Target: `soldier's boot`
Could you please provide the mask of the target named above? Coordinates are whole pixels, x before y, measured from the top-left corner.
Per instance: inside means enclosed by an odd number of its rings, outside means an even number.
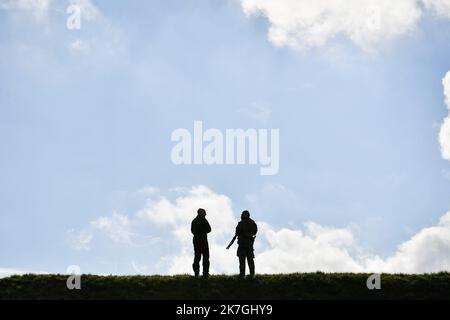
[[[199,276],[199,264],[194,262],[192,266],[193,267],[194,275],[197,279]]]

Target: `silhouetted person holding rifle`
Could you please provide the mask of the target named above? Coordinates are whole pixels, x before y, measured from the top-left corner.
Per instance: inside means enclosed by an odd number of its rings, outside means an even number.
[[[206,211],[202,208],[197,209],[197,217],[192,220],[191,227],[191,231],[193,235],[194,255],[194,261],[192,266],[195,274],[195,277],[199,277],[200,266],[199,264],[202,257],[203,273],[203,277],[207,278],[209,274],[209,248],[208,243],[207,234],[211,232],[211,228],[209,223],[206,218]]]
[[[246,259],[248,264],[250,276],[253,277],[255,273],[254,256],[254,250],[253,246],[257,231],[257,226],[255,222],[250,217],[250,212],[246,210],[241,213],[241,220],[238,224],[236,228],[236,232],[234,237],[230,243],[227,247],[228,250],[234,242],[237,237],[238,241],[238,246],[237,255],[239,258],[239,263],[240,277],[245,277],[245,267]]]

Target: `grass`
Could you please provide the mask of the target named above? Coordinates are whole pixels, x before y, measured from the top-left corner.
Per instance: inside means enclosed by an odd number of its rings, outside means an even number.
[[[107,276],[81,275],[81,290],[67,290],[66,285],[67,275],[35,275],[31,274],[0,279],[0,299],[155,299],[174,300],[211,299],[215,300],[228,299],[280,299],[293,300],[304,299],[308,300],[325,299],[450,299],[450,273],[419,274],[415,275],[393,274],[381,274],[381,290],[367,290],[366,283],[369,274],[339,273],[301,273],[277,275],[258,275],[253,279],[240,279],[236,276],[215,275],[206,280],[193,278],[187,275],[169,276]]]

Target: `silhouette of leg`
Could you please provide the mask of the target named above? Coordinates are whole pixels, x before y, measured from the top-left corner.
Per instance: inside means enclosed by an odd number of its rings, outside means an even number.
[[[203,268],[203,276],[206,277],[209,275],[209,268],[210,264],[209,259],[209,249],[207,245],[204,249],[203,254],[203,258],[202,256],[203,262],[202,260]]]
[[[193,270],[196,277],[200,276],[199,275],[199,271],[200,267],[199,265],[201,257],[201,252],[195,248],[194,253],[194,261],[192,267],[193,265]]]
[[[245,264],[246,256],[244,255],[240,255],[239,258],[239,264],[240,276],[243,277],[245,276]]]
[[[255,267],[254,260],[252,255],[248,255],[247,257],[247,261],[248,263],[250,276],[254,276],[255,272]]]
[[[248,256],[247,254],[247,258],[248,268],[250,272],[250,275],[253,276],[255,275],[255,261],[253,259],[253,255],[249,254]]]

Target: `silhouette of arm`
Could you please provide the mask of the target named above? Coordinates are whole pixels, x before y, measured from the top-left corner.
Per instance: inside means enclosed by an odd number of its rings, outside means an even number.
[[[206,219],[205,222],[206,220],[205,229],[205,233],[210,233],[211,231],[211,227],[208,221]]]
[[[248,225],[247,231],[245,235],[246,237],[251,238],[253,239],[256,235],[257,231],[258,231],[256,223],[254,221],[250,221],[252,222]]]
[[[242,224],[239,222],[237,226],[235,231],[235,235],[238,236],[242,235]]]
[[[196,234],[195,221],[192,221],[191,226],[191,233],[195,235]]]

